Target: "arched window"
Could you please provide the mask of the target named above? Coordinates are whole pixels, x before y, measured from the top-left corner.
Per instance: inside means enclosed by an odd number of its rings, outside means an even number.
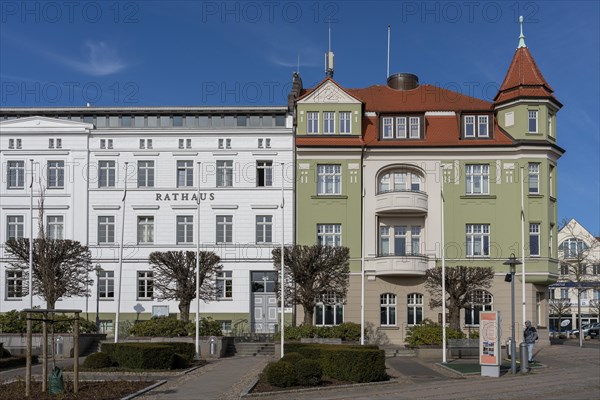
[[[492,295],[488,292],[484,290],[476,290],[471,293],[469,301],[469,306],[465,310],[465,325],[479,325],[479,311],[492,311]]]
[[[391,293],[385,293],[380,296],[380,324],[383,326],[396,326],[396,295]]]
[[[338,325],[343,323],[343,299],[330,291],[319,296],[318,302],[315,308],[315,325],[319,326],[330,325]]]
[[[422,177],[413,172],[405,170],[392,170],[380,176],[378,184],[378,193],[398,192],[407,191],[421,191]]]
[[[420,324],[423,319],[423,295],[419,293],[412,293],[407,296],[407,317],[408,325],[413,325]]]
[[[563,241],[559,246],[559,250],[563,251],[563,258],[582,258],[584,251],[588,249],[587,244],[580,239],[570,238]]]

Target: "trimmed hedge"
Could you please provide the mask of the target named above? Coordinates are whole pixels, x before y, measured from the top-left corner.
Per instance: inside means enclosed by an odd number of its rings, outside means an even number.
[[[318,361],[322,368],[323,374],[332,378],[356,382],[368,382],[381,381],[387,379],[385,363],[385,354],[383,350],[379,350],[377,346],[371,345],[367,346],[347,345],[309,344],[294,343],[285,344],[285,352],[296,352],[308,359]]]
[[[113,363],[109,355],[105,353],[100,352],[98,353],[94,353],[86,357],[86,358],[83,364],[83,368],[95,369],[99,369],[111,367]]]
[[[194,360],[195,356],[195,344],[186,342],[157,342],[154,344],[167,345],[173,349],[174,353],[178,354],[184,358],[189,364]]]
[[[10,358],[1,359],[0,361],[0,370],[25,366],[26,364],[26,357],[12,357]],[[37,364],[38,362],[38,356],[34,355],[33,357],[32,355],[32,364]]]
[[[10,352],[6,349],[3,347],[3,343],[0,343],[0,358],[9,358],[12,356]]]
[[[360,325],[355,323],[345,323],[335,326],[322,326],[304,325],[285,327],[285,339],[288,341],[298,341],[303,338],[339,338],[344,341],[359,341],[360,337]],[[280,334],[278,332],[276,339],[280,338]]]
[[[103,343],[101,347],[101,351],[106,354],[120,367],[135,369],[170,369],[173,365],[175,350],[167,344],[149,343]]]
[[[323,371],[321,366],[318,361],[309,359],[301,359],[293,366],[296,370],[297,384],[304,386],[315,386],[320,384],[323,375]]]
[[[297,375],[296,370],[292,364],[284,361],[277,361],[266,366],[265,372],[267,380],[271,385],[279,387],[288,387],[296,385],[297,379]]]
[[[288,362],[292,364],[296,364],[299,361],[305,358],[304,356],[299,353],[295,352],[289,352],[291,353],[286,353],[281,359],[281,361]]]
[[[191,336],[195,334],[195,322],[185,322],[172,317],[154,317],[149,320],[136,322],[129,330],[129,335],[144,337],[172,337]],[[221,325],[210,318],[201,318],[200,325],[200,335],[205,336],[222,336]]]

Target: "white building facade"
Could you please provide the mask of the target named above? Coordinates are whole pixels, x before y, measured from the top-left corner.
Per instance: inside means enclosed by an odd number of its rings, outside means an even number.
[[[0,273],[0,312],[30,307],[26,291],[26,276],[10,269],[4,244],[9,238],[29,237],[32,221],[34,238],[37,234],[39,213],[38,202],[43,191],[45,227],[52,238],[77,240],[91,249],[93,265],[102,268],[99,276],[93,271],[89,298],[62,298],[55,307],[81,309],[93,320],[96,314],[96,299],[100,298],[99,313],[102,331],[112,332],[117,308],[121,230],[123,226],[123,246],[120,321],[128,321],[178,313],[178,301],[157,301],[153,285],[153,273],[147,259],[153,251],[196,251],[198,239],[201,251],[213,251],[220,256],[223,268],[217,279],[219,300],[200,304],[200,313],[221,322],[224,331],[275,332],[278,322],[278,305],[275,294],[276,273],[271,258],[272,248],[280,246],[283,231],[285,243],[293,243],[293,184],[294,180],[292,120],[286,107],[151,107],[133,108],[0,109],[0,159],[2,182],[0,189]],[[32,175],[34,203],[32,220],[29,204]],[[45,306],[43,299],[34,296],[33,305]],[[201,200],[198,220],[198,191]]]

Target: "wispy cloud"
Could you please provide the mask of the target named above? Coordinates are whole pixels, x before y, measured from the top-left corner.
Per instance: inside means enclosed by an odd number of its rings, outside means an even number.
[[[275,65],[278,66],[290,68],[297,68],[299,63],[300,67],[318,67],[319,65],[318,63],[309,61],[310,62],[307,62],[303,61],[301,57],[298,63],[298,59],[296,62],[291,62],[284,60],[280,59],[279,57],[275,55],[271,55],[269,61]]]
[[[127,65],[118,54],[117,50],[105,42],[99,42],[87,41],[85,44],[85,54],[83,60],[77,59],[55,54],[49,54],[51,57],[67,66],[72,68],[82,73],[97,76],[105,76],[113,74],[125,69]]]

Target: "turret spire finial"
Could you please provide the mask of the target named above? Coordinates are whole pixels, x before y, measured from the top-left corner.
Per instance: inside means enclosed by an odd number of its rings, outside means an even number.
[[[524,19],[523,16],[521,16],[519,17],[520,29],[520,34],[519,39],[518,48],[522,48],[527,47],[525,43],[525,37],[523,33],[523,23]]]

